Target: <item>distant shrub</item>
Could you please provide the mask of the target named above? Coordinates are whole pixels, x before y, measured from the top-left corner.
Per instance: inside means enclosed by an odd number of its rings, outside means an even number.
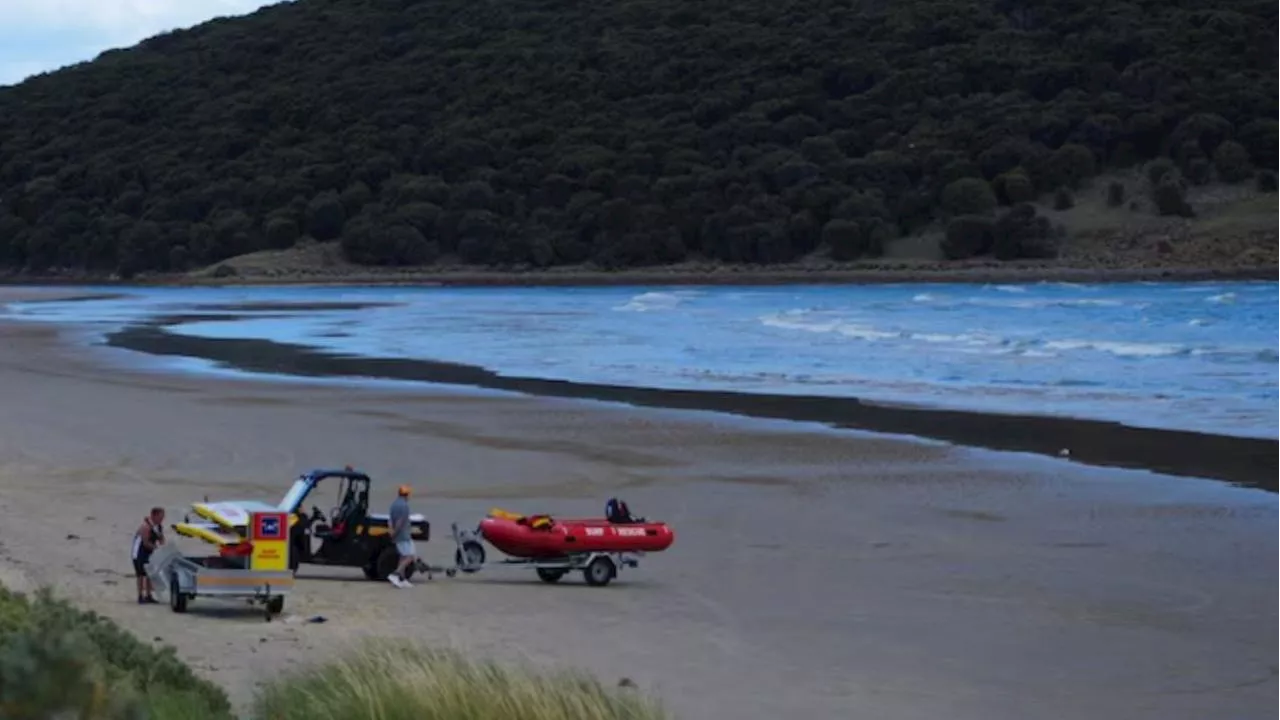
[[[1238,134],[1238,140],[1247,149],[1251,163],[1256,166],[1261,167],[1274,166],[1277,160],[1278,146],[1278,138],[1280,138],[1280,124],[1274,119],[1255,119],[1245,124]]]
[[[1118,181],[1113,181],[1109,183],[1107,191],[1107,205],[1110,207],[1118,207],[1124,204],[1126,195],[1126,189],[1124,184]]]
[[[945,237],[940,246],[946,259],[964,259],[988,253],[993,244],[994,223],[989,217],[975,215],[963,215],[954,218],[948,222]]]
[[[989,184],[984,180],[973,178],[962,178],[948,184],[944,189],[942,195],[942,205],[947,214],[952,216],[967,215],[985,215],[993,212],[997,204],[995,196]]]
[[[429,264],[438,259],[440,252],[438,245],[433,241],[427,240],[418,229],[408,224],[397,224],[388,228],[386,232],[386,240],[390,247],[392,255],[396,261],[392,264],[408,265]]]
[[[832,258],[838,261],[850,261],[862,257],[880,255],[883,251],[884,245],[892,235],[889,225],[880,218],[870,217],[863,217],[856,220],[850,219],[832,219],[823,226],[821,242],[829,248]]]
[[[1034,201],[1036,195],[1035,186],[1025,172],[1020,169],[1016,169],[1000,175],[994,180],[995,190],[1000,201],[1007,205],[1016,205],[1021,203]]]
[[[320,241],[327,241],[337,239],[342,233],[346,217],[344,205],[338,193],[329,190],[318,193],[306,206],[306,227],[308,234]]]
[[[1053,230],[1048,218],[1037,215],[1035,208],[1028,202],[1015,207],[1000,217],[993,226],[993,255],[1000,260],[1011,260],[1029,258],[1048,258],[1056,255],[1056,249],[1052,240]]]
[[[181,272],[186,270],[189,264],[190,255],[185,245],[176,245],[171,248],[169,255],[169,269],[173,271]]]
[[[1072,143],[1066,143],[1051,155],[1051,166],[1057,181],[1069,188],[1078,188],[1083,180],[1093,176],[1097,172],[1096,159],[1092,151],[1083,145]]]
[[[1175,127],[1169,139],[1173,147],[1194,145],[1201,154],[1211,155],[1222,141],[1231,135],[1232,123],[1216,113],[1199,112],[1186,117]]]
[[[1206,185],[1212,178],[1212,165],[1206,158],[1198,157],[1187,162],[1186,167],[1186,179],[1196,185]]]
[[[356,217],[360,212],[373,198],[373,193],[367,184],[361,181],[355,181],[341,193],[340,199],[344,209],[345,216],[349,218]]]
[[[1253,174],[1253,170],[1247,149],[1240,143],[1229,140],[1220,144],[1215,152],[1213,159],[1213,164],[1218,176],[1222,181],[1233,184],[1246,180]]]
[[[441,215],[441,209],[435,204],[424,201],[407,203],[395,209],[390,215],[393,222],[413,227],[425,237],[430,239],[436,232],[437,224]]]
[[[1170,173],[1177,171],[1177,167],[1171,159],[1167,158],[1157,158],[1146,165],[1146,175],[1152,187],[1158,185],[1163,178]]]
[[[1163,176],[1153,190],[1152,197],[1160,216],[1170,216],[1193,217],[1194,213],[1185,197],[1186,188],[1185,182],[1178,173],[1174,171]]]
[[[1060,211],[1069,209],[1074,207],[1074,196],[1068,188],[1064,187],[1060,187],[1055,191],[1054,200],[1054,208]]]
[[[1277,192],[1277,174],[1273,171],[1268,170],[1258,171],[1256,178],[1256,187],[1261,192]]]
[[[265,224],[264,231],[269,245],[274,248],[288,248],[294,246],[300,235],[300,230],[297,223],[291,218],[282,216],[272,216]]]
[[[365,718],[413,718],[417,720],[446,720],[504,718],[524,720],[662,720],[668,716],[659,704],[630,688],[607,688],[594,678],[574,673],[548,673],[468,659],[458,653],[423,650],[407,646],[371,647],[339,661],[293,673],[268,684],[256,700],[254,716],[276,720],[355,720]]]
[[[888,221],[892,216],[885,204],[883,196],[877,191],[862,191],[852,193],[837,204],[832,211],[832,219],[856,220],[862,218],[878,218]]]

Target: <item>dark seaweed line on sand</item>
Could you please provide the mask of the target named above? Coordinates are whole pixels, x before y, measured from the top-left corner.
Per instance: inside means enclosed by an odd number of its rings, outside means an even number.
[[[669,409],[712,411],[762,418],[825,423],[836,427],[941,440],[961,445],[1056,456],[1062,448],[1070,448],[1071,459],[1085,464],[1149,470],[1172,475],[1212,479],[1277,492],[1278,444],[1276,440],[1135,427],[1110,422],[1059,417],[1027,416],[873,405],[851,398],[759,394],[708,390],[675,390],[502,376],[481,367],[437,361],[369,358],[322,353],[304,346],[262,340],[205,338],[177,335],[163,328],[169,321],[122,328],[106,337],[110,346],[156,355],[201,358],[244,371],[311,377],[361,377],[468,386],[542,396],[603,401]]]

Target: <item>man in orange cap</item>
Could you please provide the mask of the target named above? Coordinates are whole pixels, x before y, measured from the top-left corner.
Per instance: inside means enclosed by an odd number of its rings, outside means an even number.
[[[405,571],[416,559],[416,551],[412,536],[412,528],[408,498],[412,493],[409,485],[400,485],[396,499],[390,507],[389,520],[391,537],[399,555],[399,562],[397,568],[387,579],[394,585],[403,589],[411,585],[404,575]]]

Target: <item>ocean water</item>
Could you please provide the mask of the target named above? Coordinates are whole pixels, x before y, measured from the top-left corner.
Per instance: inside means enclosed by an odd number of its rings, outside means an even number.
[[[201,337],[267,339],[362,356],[432,359],[477,365],[507,375],[654,387],[836,396],[936,407],[1096,418],[1146,426],[1273,438],[1278,435],[1278,284],[1273,282],[1232,283],[1026,284],[1017,285],[925,284],[752,287],[467,288],[249,288],[131,289],[126,299],[10,304],[8,316],[32,321],[74,323],[86,329],[85,341],[97,342],[110,330],[158,315],[228,313],[224,306],[245,303],[387,303],[369,308],[234,310],[240,318],[189,322],[171,330]],[[206,362],[184,362],[174,366],[188,372],[214,371]]]

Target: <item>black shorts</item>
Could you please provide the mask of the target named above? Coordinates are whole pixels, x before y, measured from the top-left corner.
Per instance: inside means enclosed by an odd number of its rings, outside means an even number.
[[[149,560],[149,556],[142,556],[133,559],[133,566],[137,577],[146,577],[147,573],[145,568],[146,564]]]

